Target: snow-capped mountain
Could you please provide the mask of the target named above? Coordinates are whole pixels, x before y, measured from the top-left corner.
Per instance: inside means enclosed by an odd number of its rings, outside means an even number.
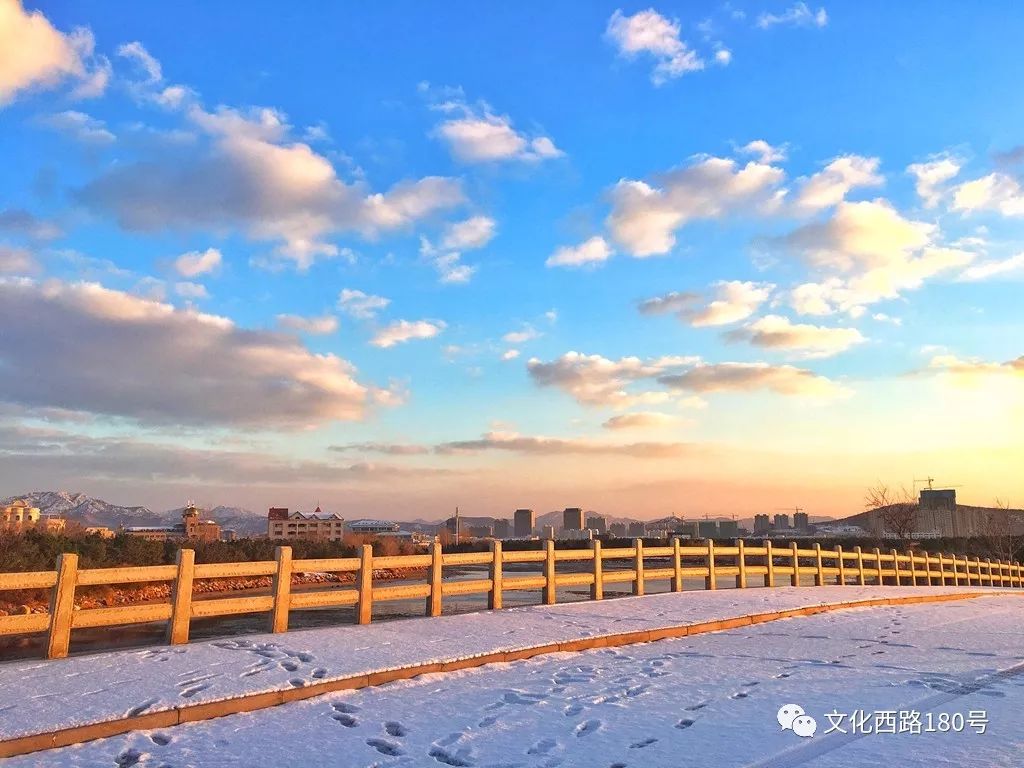
[[[44,515],[56,515],[88,526],[149,525],[156,525],[163,522],[164,517],[143,506],[121,506],[91,497],[83,493],[63,491],[34,491],[29,493],[9,497],[0,503],[7,504],[19,499],[24,499],[40,509]]]
[[[180,522],[183,507],[162,512],[155,512],[144,506],[121,506],[77,492],[61,491],[35,491],[6,498],[0,504],[7,504],[22,498],[38,508],[45,515],[59,516],[86,526],[104,526],[114,528],[125,526],[167,525]],[[224,528],[233,528],[242,536],[266,531],[266,519],[244,508],[224,506],[218,506],[202,513],[205,519],[213,519]]]

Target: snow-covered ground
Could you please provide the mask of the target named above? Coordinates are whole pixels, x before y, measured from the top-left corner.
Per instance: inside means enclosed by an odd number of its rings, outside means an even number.
[[[1009,595],[935,604],[851,610],[642,645],[549,656],[331,695],[267,710],[159,731],[129,735],[7,760],[5,766],[380,766],[816,766],[835,768],[888,762],[902,766],[1020,766],[1024,740],[1018,717],[1024,702],[1024,646],[1019,635],[1024,599]],[[38,663],[21,662],[0,667],[1,715],[6,737],[52,725],[93,720],[116,705],[119,714],[151,701],[150,708],[274,687],[283,680],[322,679],[427,660],[454,658],[597,633],[620,632],[836,600],[958,589],[823,588],[688,593],[305,632]],[[825,713],[873,713],[882,709],[969,715],[972,710],[987,711],[987,733],[884,734],[859,737],[825,732],[831,724]],[[818,735],[805,739],[779,727],[775,712],[793,702],[818,721]]]

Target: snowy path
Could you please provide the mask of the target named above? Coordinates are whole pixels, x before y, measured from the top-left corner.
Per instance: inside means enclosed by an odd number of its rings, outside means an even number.
[[[257,712],[156,731],[127,735],[5,761],[5,768],[36,766],[245,766],[251,768],[286,766],[434,766],[629,768],[713,768],[739,766],[836,768],[888,764],[909,768],[992,768],[1020,766],[1024,735],[1019,719],[1024,703],[1024,646],[1019,637],[1024,604],[1016,595],[929,604],[868,608],[793,619],[685,638],[570,654],[564,653],[334,694]],[[987,710],[987,733],[879,734],[858,738],[822,733],[829,726],[825,713],[900,709],[967,714],[971,710]],[[818,720],[819,733],[806,740],[779,728],[775,712],[786,703],[797,703]],[[536,610],[598,623],[593,604],[562,608]],[[599,605],[607,622],[635,600]],[[724,605],[748,593],[676,596],[711,599]]]
[[[204,702],[435,661],[452,661],[504,650],[514,650],[597,635],[644,630],[812,605],[886,597],[988,591],[992,588],[970,587],[802,587],[792,588],[698,591],[552,606],[538,606],[428,619],[414,619],[208,641],[179,646],[161,646],[138,650],[126,650],[52,661],[23,660],[0,665],[0,739]]]

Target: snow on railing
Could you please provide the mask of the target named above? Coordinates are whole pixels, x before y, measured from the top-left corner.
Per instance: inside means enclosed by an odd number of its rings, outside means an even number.
[[[47,659],[67,656],[72,629],[167,621],[166,640],[172,644],[188,643],[191,619],[254,613],[268,613],[270,632],[287,632],[290,611],[354,605],[357,624],[370,623],[375,602],[424,598],[426,616],[441,616],[444,596],[487,593],[488,609],[502,609],[503,593],[515,590],[541,590],[544,605],[557,602],[557,587],[588,586],[591,600],[603,600],[606,584],[630,583],[632,595],[643,595],[647,581],[670,580],[671,591],[683,591],[685,578],[704,578],[704,589],[716,590],[719,578],[735,577],[736,588],[746,588],[751,578],[763,579],[764,587],[774,587],[780,581],[797,588],[804,577],[812,577],[814,585],[910,585],[1024,587],[1024,566],[1015,562],[984,560],[941,554],[853,549],[799,548],[795,541],[785,548],[774,547],[770,541],[756,547],[739,540],[732,546],[720,546],[711,541],[699,546],[683,546],[677,538],[668,546],[645,547],[640,538],[630,547],[605,548],[595,539],[588,550],[556,550],[552,540],[541,550],[503,552],[501,541],[492,541],[489,553],[444,553],[436,541],[427,555],[373,556],[371,545],[364,545],[358,558],[292,560],[292,547],[277,547],[274,561],[195,565],[193,549],[179,550],[176,565],[78,570],[77,554],[61,554],[55,572],[0,573],[0,591],[51,589],[49,612],[0,617],[0,636],[47,633]],[[171,582],[170,602],[77,610],[74,601],[77,587],[149,582]],[[270,595],[192,600],[195,579],[272,576]],[[292,593],[292,573],[356,573],[354,586]],[[374,569],[427,569],[425,583],[375,586]],[[487,579],[443,580],[444,567],[488,565]],[[540,573],[504,576],[505,564],[539,563]],[[589,563],[589,569],[558,573],[558,562]],[[625,568],[604,568],[607,561],[627,561]]]

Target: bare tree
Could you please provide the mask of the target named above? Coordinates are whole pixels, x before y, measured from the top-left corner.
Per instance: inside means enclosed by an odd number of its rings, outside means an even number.
[[[988,550],[994,558],[1004,561],[1013,561],[1024,546],[1024,525],[1011,511],[1008,503],[995,499],[994,508],[986,514],[982,522],[982,537]]]
[[[918,503],[905,487],[896,490],[880,482],[868,490],[865,499],[865,506],[867,510],[877,512],[881,519],[885,531],[893,534],[901,541],[909,540],[917,525]]]

